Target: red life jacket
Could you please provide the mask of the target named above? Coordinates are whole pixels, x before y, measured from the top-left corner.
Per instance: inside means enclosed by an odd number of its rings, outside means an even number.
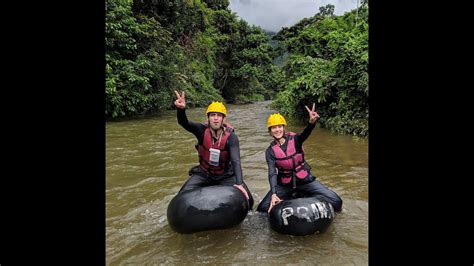
[[[314,180],[311,176],[309,171],[310,169],[309,165],[305,162],[304,157],[304,148],[302,147],[302,153],[297,153],[296,149],[294,136],[297,135],[293,132],[288,132],[286,140],[287,144],[286,153],[281,149],[276,140],[271,143],[271,147],[275,155],[276,160],[275,163],[278,170],[278,180],[282,185],[286,185],[290,183],[293,178],[293,187],[296,187],[296,180],[295,176],[301,181],[297,183],[306,183],[310,182]]]
[[[215,175],[222,175],[228,167],[230,161],[229,158],[229,151],[225,148],[227,141],[231,134],[234,128],[229,125],[225,124],[224,125],[223,131],[220,142],[218,141],[213,142],[213,138],[211,134],[211,129],[208,124],[205,124],[207,127],[204,132],[203,141],[203,145],[196,145],[199,157],[200,167],[204,172]],[[209,164],[210,154],[209,148],[220,149],[219,164],[216,166]]]

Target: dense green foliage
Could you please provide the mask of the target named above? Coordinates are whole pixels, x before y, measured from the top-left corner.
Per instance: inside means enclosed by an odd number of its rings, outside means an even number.
[[[333,16],[334,6],[330,5],[320,8],[320,12],[311,18],[304,19],[297,24],[290,28],[284,28],[272,38],[284,42],[290,56],[284,67],[286,82],[284,88],[277,96],[272,106],[290,117],[299,118],[306,117],[304,106],[316,101],[317,111],[321,116],[320,125],[341,133],[368,136],[368,5],[365,1],[360,8],[347,13],[342,16]]]
[[[276,98],[272,106],[291,118],[306,119],[307,115],[304,106],[316,102],[316,110],[321,116],[320,125],[340,133],[368,136],[368,3],[364,1],[359,9],[347,13],[342,16],[334,16],[334,5],[321,6],[319,13],[277,33],[267,32],[240,19],[228,9],[229,0],[172,0],[168,1],[116,0],[106,0],[106,37],[105,41],[106,55],[106,117],[110,118],[155,113],[172,107],[175,90],[185,91],[188,106],[204,106],[214,100],[237,103]]]
[[[251,26],[239,19],[227,9],[229,0],[214,0],[130,1],[106,0],[106,117],[117,117],[158,112],[171,107],[175,90],[185,90],[188,106],[203,106],[214,100],[218,100],[237,103],[258,100],[268,99],[274,95],[273,88],[281,86],[283,76],[281,69],[272,64],[271,51],[267,36],[264,31],[257,27]]]

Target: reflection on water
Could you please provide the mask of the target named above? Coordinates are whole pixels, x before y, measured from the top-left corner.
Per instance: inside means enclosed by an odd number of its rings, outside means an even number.
[[[312,173],[324,184],[339,194],[344,202],[343,211],[337,215],[333,223],[324,234],[299,236],[281,235],[271,230],[265,216],[252,211],[239,226],[231,229],[210,231],[187,235],[183,235],[173,232],[167,223],[166,212],[168,204],[188,177],[187,171],[198,162],[195,148],[196,138],[177,124],[176,111],[170,111],[161,115],[138,120],[106,123],[106,261],[108,265],[144,264],[149,265],[170,264],[199,264],[203,263],[220,264],[239,263],[254,264],[338,264],[367,265],[368,259],[368,140],[347,136],[335,135],[324,129],[317,128],[305,142],[305,157],[312,168]],[[254,209],[269,189],[265,152],[271,140],[266,129],[266,118],[275,111],[267,108],[269,101],[246,105],[228,105],[228,120],[235,128],[240,141],[241,155],[244,178],[256,201]],[[204,121],[206,108],[187,109],[188,118],[193,121]],[[289,130],[301,133],[304,125],[290,125]]]

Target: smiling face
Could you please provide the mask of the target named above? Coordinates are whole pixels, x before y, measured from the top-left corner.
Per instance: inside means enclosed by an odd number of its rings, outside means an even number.
[[[225,118],[223,114],[214,112],[210,112],[208,116],[209,125],[210,125],[212,129],[216,130],[220,128],[223,124]]]
[[[279,139],[283,137],[285,132],[285,127],[282,125],[275,125],[270,128],[270,133],[274,138]]]

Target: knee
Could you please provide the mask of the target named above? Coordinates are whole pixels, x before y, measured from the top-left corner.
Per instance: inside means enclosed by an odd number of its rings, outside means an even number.
[[[261,204],[259,204],[256,210],[258,212],[264,212],[264,213],[268,211],[268,208],[264,208]]]
[[[332,200],[332,204],[334,209],[336,212],[340,212],[342,209],[343,202],[341,198],[338,196],[336,196],[335,199]]]
[[[325,200],[333,206],[334,211],[339,212],[342,210],[343,201],[342,200],[336,193],[330,193],[332,194],[321,195],[323,200]]]
[[[269,207],[270,203],[269,201],[262,200],[257,207],[256,211],[259,212],[268,212]]]
[[[333,191],[329,191],[332,193],[328,193],[324,196],[326,196],[336,212],[340,212],[342,209],[343,201],[339,195],[335,192]]]
[[[249,204],[249,210],[252,210],[253,209],[254,201],[254,200],[251,194],[249,193],[251,192],[248,192],[249,196],[248,202]]]

